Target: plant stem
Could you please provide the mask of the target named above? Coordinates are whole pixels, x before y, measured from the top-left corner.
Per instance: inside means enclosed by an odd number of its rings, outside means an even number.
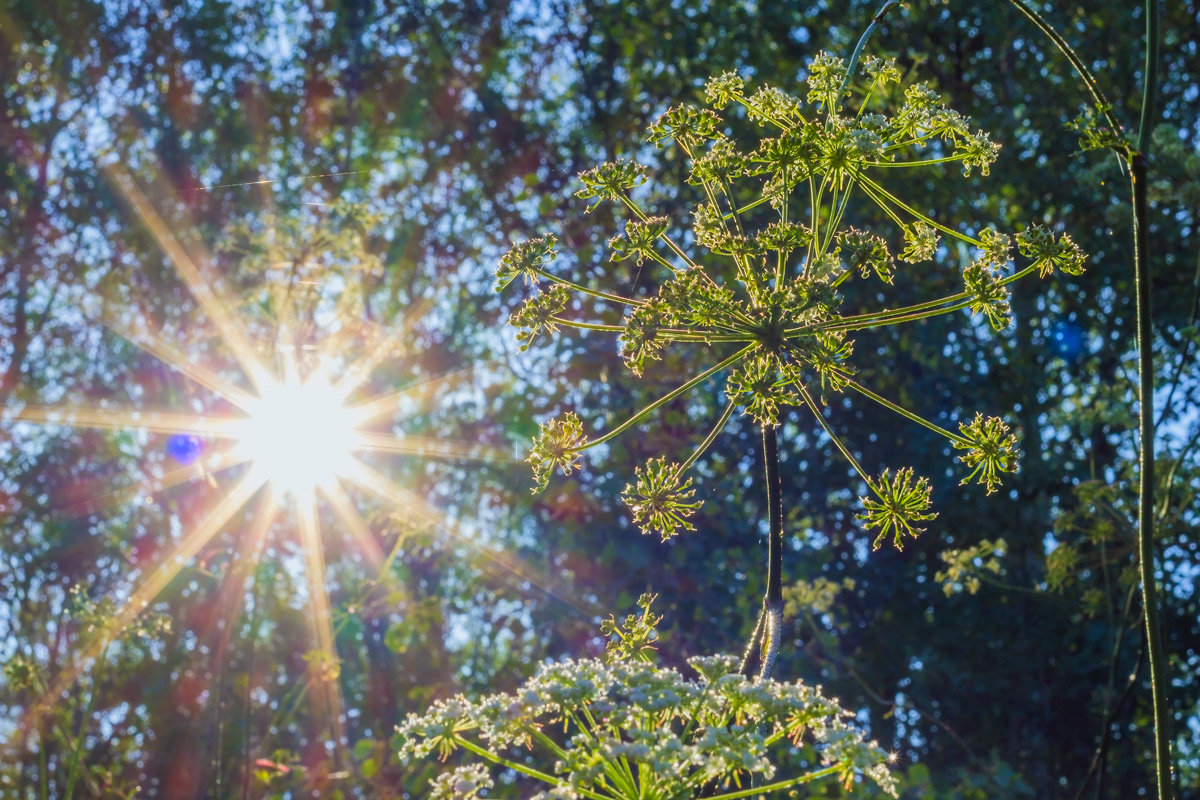
[[[79,763],[86,740],[86,733],[99,689],[99,684],[108,650],[107,643],[99,655],[93,669],[92,686],[87,705],[84,711],[74,743],[67,782],[64,796],[65,800],[70,800],[77,780]]]
[[[682,475],[708,448],[723,429],[731,416],[736,406],[736,402],[731,400],[727,405],[721,416],[710,432],[700,445],[694,450],[692,454],[678,469],[676,474]]]
[[[628,298],[598,290],[588,288],[578,283],[549,273],[541,269],[536,269],[534,273],[555,283],[596,298],[625,305],[643,306],[646,302],[633,298]]]
[[[777,435],[774,425],[763,425],[762,430],[769,526],[767,591],[764,600],[764,624],[761,663],[759,676],[764,679],[769,678],[774,664],[779,645],[779,634],[783,608],[782,586],[783,532],[783,513]]]
[[[731,800],[765,794],[781,790],[836,774],[844,768],[841,763],[836,763],[830,766],[809,774],[759,787],[753,787],[713,796],[712,800]]]
[[[955,442],[962,444],[970,444],[967,439],[939,426],[875,393],[851,379],[847,379],[847,385],[870,399],[891,410]]]
[[[1142,594],[1153,708],[1157,797],[1162,800],[1174,797],[1171,749],[1171,721],[1167,704],[1168,678],[1158,612],[1158,603],[1154,564],[1155,546],[1155,487],[1154,474],[1155,452],[1154,384],[1148,215],[1148,159],[1155,114],[1159,53],[1158,0],[1144,0],[1146,17],[1144,83],[1136,153],[1130,158],[1130,178],[1132,186],[1139,392],[1139,500],[1138,563]]]
[[[1106,121],[1114,131],[1121,132],[1121,127],[1112,114],[1111,106],[1099,88],[1094,77],[1064,38],[1031,7],[1023,0],[1010,0],[1013,4],[1035,24],[1055,45],[1063,54],[1080,77],[1089,93],[1098,112],[1102,113]],[[1146,22],[1149,28],[1150,22],[1149,15]]]
[[[647,414],[689,390],[715,374],[730,366],[753,350],[758,345],[752,344],[747,346],[643,408],[623,423],[603,435],[580,446],[577,450],[582,451],[601,444],[615,437],[630,427]]]
[[[755,656],[759,654],[758,645],[761,638],[765,624],[765,608],[759,615],[753,630],[745,648],[738,673],[746,677],[750,677],[752,673],[752,667],[755,661]]]
[[[899,0],[887,0],[873,18],[859,39],[848,63],[846,77],[843,83],[843,92],[854,74],[861,53],[867,41],[877,25],[892,8],[899,5]]]
[[[1158,603],[1154,564],[1155,479],[1154,475],[1155,427],[1153,404],[1154,382],[1148,253],[1147,184],[1147,159],[1145,153],[1138,151],[1131,160],[1130,176],[1133,194],[1134,256],[1137,320],[1137,340],[1139,383],[1139,485],[1138,570],[1141,583],[1153,709],[1157,797],[1161,800],[1172,798],[1172,761],[1170,747],[1170,719],[1167,706],[1167,670],[1158,615]]]

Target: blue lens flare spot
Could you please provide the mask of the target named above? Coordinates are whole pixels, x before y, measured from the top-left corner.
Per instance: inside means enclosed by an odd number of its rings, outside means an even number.
[[[203,452],[203,443],[199,437],[191,434],[175,434],[170,437],[166,444],[166,453],[181,464],[188,465],[197,460]]]
[[[1068,321],[1061,321],[1054,324],[1050,333],[1050,343],[1054,354],[1068,361],[1073,361],[1083,355],[1086,349],[1082,329],[1077,325]]]

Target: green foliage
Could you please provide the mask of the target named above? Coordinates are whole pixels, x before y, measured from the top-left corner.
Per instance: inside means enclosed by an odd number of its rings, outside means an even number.
[[[1006,543],[1002,538],[994,541],[984,540],[975,545],[965,548],[951,548],[942,551],[939,556],[945,566],[935,574],[935,580],[941,584],[947,597],[965,590],[968,594],[975,595],[981,587],[981,576],[987,579],[989,575],[1003,576],[1004,569],[1002,560],[1007,550]]]

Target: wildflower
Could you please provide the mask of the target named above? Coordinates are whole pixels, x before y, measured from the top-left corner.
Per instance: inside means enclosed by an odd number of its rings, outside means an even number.
[[[869,276],[872,271],[885,283],[892,283],[893,260],[882,237],[852,228],[850,228],[838,235],[839,246],[847,261],[848,269],[858,269],[864,278]]]
[[[499,292],[509,285],[516,276],[524,274],[530,283],[536,284],[544,265],[555,258],[557,252],[553,249],[558,240],[551,234],[514,245],[506,255],[502,257],[496,271],[497,282],[494,290]]]
[[[961,423],[959,428],[964,440],[953,442],[956,449],[968,450],[958,458],[973,470],[959,485],[963,485],[978,477],[978,482],[987,487],[987,493],[991,494],[1000,482],[998,472],[1016,472],[1019,452],[1016,448],[1016,436],[1009,432],[1009,426],[997,417],[984,418],[979,412],[970,423]]]
[[[1033,260],[1039,267],[1040,277],[1046,277],[1056,268],[1068,274],[1079,275],[1083,273],[1086,254],[1073,241],[1068,235],[1064,234],[1057,238],[1046,228],[1040,225],[1034,225],[1017,234],[1016,239],[1019,252]]]
[[[554,419],[542,425],[539,433],[533,443],[527,460],[533,467],[535,482],[534,493],[542,491],[548,486],[549,476],[552,470],[557,467],[567,476],[577,468],[578,453],[586,441],[580,419],[572,412],[568,412],[563,417]]]
[[[989,267],[988,262],[981,260],[972,263],[964,270],[963,277],[965,289],[969,297],[969,307],[973,314],[984,313],[988,318],[992,328],[997,331],[1003,330],[1011,324],[1008,288]]]
[[[665,112],[651,125],[649,141],[661,148],[667,143],[673,141],[680,145],[686,151],[690,151],[702,142],[712,138],[720,119],[713,111],[688,105],[678,105]]]
[[[705,87],[705,100],[719,110],[730,103],[742,97],[744,89],[744,82],[736,72],[728,71],[718,76],[713,77],[708,80]]]
[[[555,317],[564,310],[570,299],[570,291],[565,287],[557,284],[529,299],[510,318],[510,324],[522,329],[517,336],[518,341],[522,342],[521,351],[529,348],[538,334],[543,332],[552,333],[558,330],[558,321]]]
[[[635,220],[627,223],[625,235],[611,238],[608,244],[613,251],[612,260],[619,261],[636,255],[638,266],[642,265],[645,258],[653,258],[655,242],[665,234],[670,221],[665,217],[652,217],[645,220]]]
[[[898,469],[893,479],[888,469],[884,470],[878,479],[869,482],[869,487],[876,499],[861,498],[866,513],[857,516],[867,529],[880,528],[873,545],[877,550],[888,534],[892,534],[894,544],[898,550],[902,550],[904,534],[914,538],[925,529],[915,527],[914,523],[933,519],[938,515],[929,511],[931,488],[927,479],[920,477],[914,481],[912,468]]]
[[[691,478],[683,480],[680,465],[675,463],[668,464],[664,457],[650,459],[643,468],[635,468],[636,482],[625,487],[622,498],[631,511],[634,521],[644,533],[657,532],[664,542],[674,536],[679,528],[690,532],[695,529],[688,519],[702,506],[702,501],[691,502],[695,494]]]
[[[606,162],[606,163],[588,170],[579,175],[579,179],[585,187],[576,192],[576,196],[583,199],[596,198],[596,202],[590,203],[586,210],[591,211],[601,200],[618,201],[624,197],[626,192],[644,183],[646,179],[645,167],[633,161]]]
[[[905,246],[899,257],[902,262],[917,263],[931,259],[936,251],[940,237],[934,227],[922,221],[917,221],[903,228]]]

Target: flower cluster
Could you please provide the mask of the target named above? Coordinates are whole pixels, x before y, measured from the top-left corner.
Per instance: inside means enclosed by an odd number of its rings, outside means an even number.
[[[663,457],[650,459],[643,468],[636,468],[636,483],[626,487],[622,496],[631,511],[635,523],[645,531],[659,533],[664,541],[675,535],[678,529],[693,530],[694,526],[687,520],[702,506],[702,501],[693,501],[695,490],[691,488],[692,478],[683,480],[680,464],[668,464]]]
[[[551,471],[557,467],[565,474],[573,473],[578,461],[578,454],[586,439],[582,430],[582,424],[577,415],[568,411],[563,417],[553,419],[541,426],[539,435],[535,438],[528,460],[533,468],[536,484],[535,492],[544,490],[548,484]]]
[[[987,488],[987,493],[991,494],[1000,483],[998,472],[1016,472],[1019,453],[1016,447],[1016,436],[1010,433],[1009,426],[997,417],[984,418],[982,414],[977,414],[971,422],[959,424],[963,439],[954,443],[955,448],[968,450],[966,454],[959,457],[972,471],[961,483],[965,484],[975,478]]]
[[[891,534],[897,546],[930,518],[928,482],[903,468],[872,479],[828,424],[821,406],[829,393],[854,392],[943,434],[955,447],[969,451],[961,459],[990,493],[1003,473],[1015,470],[1015,439],[989,423],[971,423],[956,434],[870,391],[855,380],[853,333],[964,310],[984,315],[997,331],[1010,325],[1010,284],[1034,272],[1079,274],[1085,256],[1069,238],[1035,225],[1013,236],[985,227],[973,235],[939,221],[893,194],[906,172],[949,163],[985,174],[1000,149],[923,83],[907,85],[898,108],[884,102],[897,93],[879,90],[901,79],[894,62],[868,57],[861,63],[867,82],[864,97],[851,101],[847,65],[823,53],[809,66],[807,95],[803,99],[771,85],[750,92],[739,76],[728,72],[710,80],[704,93],[710,108],[678,104],[651,125],[649,140],[659,147],[674,145],[690,163],[689,184],[699,188],[699,200],[688,221],[653,214],[638,202],[635,190],[648,180],[648,168],[631,161],[612,161],[580,174],[579,198],[618,205],[628,216],[623,233],[608,240],[612,260],[635,259],[658,288],[648,298],[625,297],[585,287],[545,270],[556,254],[551,236],[518,245],[499,264],[498,285],[506,285],[517,275],[551,281],[512,316],[523,345],[566,326],[617,334],[623,360],[640,377],[670,348],[687,348],[711,364],[604,434],[589,440],[578,426],[544,428],[530,457],[539,488],[555,466],[570,473],[580,452],[603,443],[707,380],[723,375],[729,404],[763,426],[776,426],[790,409],[806,409],[867,485],[871,498],[863,501],[865,526],[880,529],[876,544]],[[698,505],[684,471],[701,456],[730,416],[726,412],[681,467],[664,457],[650,460],[623,493],[633,520],[643,531],[668,537],[693,527],[689,520]],[[904,265],[951,257],[969,247],[977,258],[962,269],[962,292],[908,306],[847,310],[842,287],[856,278],[890,284],[905,277]],[[849,225],[853,200],[874,203],[894,225],[879,231]],[[760,127],[757,142],[734,136],[724,118],[739,111]],[[1012,267],[1012,242],[1028,263]],[[586,308],[602,314],[597,322],[578,318]],[[699,252],[687,253],[685,225]],[[570,303],[571,295],[590,295],[588,303]],[[604,312],[608,303],[624,312]]]
[[[894,478],[886,468],[878,478],[870,483],[875,497],[861,499],[865,513],[859,516],[864,522],[866,528],[880,528],[872,547],[877,549],[890,532],[896,549],[902,549],[904,534],[914,538],[925,529],[914,527],[913,522],[932,520],[937,514],[929,511],[931,488],[926,478],[914,478],[911,468],[904,468],[897,471]]]
[[[745,786],[755,785],[755,797],[783,793],[803,784],[828,777],[848,782],[863,774],[895,797],[896,784],[887,767],[888,755],[849,724],[850,715],[807,684],[753,679],[738,674],[732,657],[693,658],[694,679],[645,662],[584,660],[547,664],[518,690],[471,701],[461,697],[437,703],[425,713],[408,717],[397,729],[396,746],[403,762],[445,757],[461,749],[498,768],[516,771],[547,786],[536,798],[574,798],[691,800],[702,788],[712,800],[745,796]],[[479,761],[439,776],[432,796],[449,800],[472,800],[492,779]],[[793,748],[803,748],[811,767],[782,769],[781,764],[796,764]]]

